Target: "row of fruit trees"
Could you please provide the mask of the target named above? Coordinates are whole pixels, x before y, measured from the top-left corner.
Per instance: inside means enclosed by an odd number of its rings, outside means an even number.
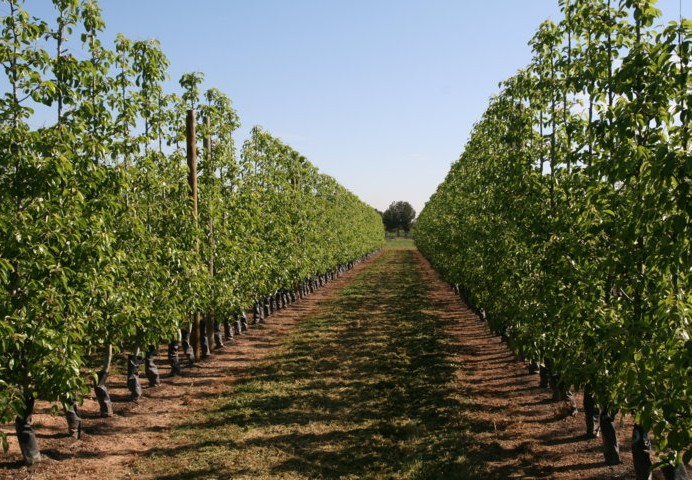
[[[584,390],[589,418],[598,405],[608,463],[620,461],[611,421],[617,412],[632,414],[636,424],[634,437],[637,478],[647,478],[652,465],[649,459],[650,432],[668,477],[687,478],[680,464],[692,457],[692,289],[690,210],[692,159],[690,142],[692,21],[683,19],[659,27],[655,0],[561,0],[562,21],[542,23],[531,42],[533,58],[530,64],[506,81],[476,125],[463,152],[418,218],[415,243],[447,281],[458,286],[469,302],[481,310],[494,330],[504,335],[518,353],[541,364],[564,391],[570,386]]]
[[[105,26],[96,0],[54,0],[54,19],[35,18],[21,0],[3,0],[0,39],[3,90],[0,106],[0,423],[14,420],[26,463],[38,459],[30,419],[36,399],[73,405],[95,380],[103,389],[113,352],[138,352],[170,342],[175,347],[180,336],[199,348],[200,324],[207,320],[207,332],[266,299],[297,292],[306,279],[333,274],[339,268],[381,247],[384,237],[380,215],[327,175],[321,174],[306,158],[262,129],[254,128],[239,153],[231,137],[240,122],[228,96],[214,88],[202,91],[202,74],[185,74],[180,80],[182,94],[165,92],[168,61],[156,40],[134,41],[119,35],[110,49],[102,39]]]

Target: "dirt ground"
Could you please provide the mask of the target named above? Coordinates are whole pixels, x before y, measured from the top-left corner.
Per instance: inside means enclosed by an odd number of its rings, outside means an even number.
[[[630,423],[626,418],[618,430],[624,464],[613,467],[605,465],[600,450],[600,439],[585,438],[583,413],[567,417],[560,415],[557,404],[550,402],[550,392],[538,386],[538,376],[528,374],[525,364],[514,357],[500,339],[490,333],[485,325],[465,307],[416,250],[407,250],[402,254],[415,256],[418,272],[429,291],[429,308],[439,319],[439,331],[448,337],[449,361],[455,370],[455,386],[463,396],[466,420],[473,426],[472,457],[483,463],[489,479],[634,479],[629,447]],[[50,415],[50,405],[39,402],[34,422],[43,457],[43,462],[30,468],[23,466],[11,425],[2,426],[10,438],[10,453],[0,455],[0,478],[17,479],[90,479],[96,476],[106,479],[135,478],[133,466],[163,446],[175,447],[176,439],[170,435],[172,427],[188,418],[191,412],[205,409],[224,394],[228,386],[274,351],[301,322],[313,316],[365,269],[378,260],[375,256],[308,297],[271,316],[266,323],[256,326],[193,367],[184,369],[181,377],[166,377],[165,350],[158,355],[163,385],[153,388],[145,388],[143,397],[137,403],[129,402],[124,376],[114,376],[109,383],[115,414],[111,419],[100,419],[95,398],[86,398],[79,411],[84,421],[82,439],[75,440],[67,436],[64,417]]]

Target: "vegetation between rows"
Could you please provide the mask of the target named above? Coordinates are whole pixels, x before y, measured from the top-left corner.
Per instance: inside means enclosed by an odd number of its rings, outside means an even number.
[[[157,478],[325,478],[405,478],[410,479],[483,478],[478,461],[470,454],[472,437],[463,415],[463,401],[455,384],[455,372],[439,315],[430,310],[428,286],[422,281],[413,249],[388,249],[334,298],[324,301],[314,315],[307,316],[277,352],[251,370],[208,411],[198,412],[176,428],[177,446],[152,452],[150,459],[138,463],[136,471]]]

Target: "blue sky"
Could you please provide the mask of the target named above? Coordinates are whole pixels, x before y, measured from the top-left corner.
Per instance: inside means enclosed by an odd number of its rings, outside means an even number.
[[[260,125],[306,156],[315,165],[375,208],[383,210],[393,201],[408,200],[418,213],[462,150],[474,122],[480,119],[490,96],[498,91],[498,83],[529,63],[531,52],[527,43],[544,19],[561,20],[557,0],[199,0],[100,0],[109,39],[119,32],[134,39],[157,38],[170,61],[171,90],[177,90],[177,80],[183,72],[200,71],[205,74],[205,87],[217,87],[231,97],[243,123],[235,138],[242,143],[253,125]],[[689,17],[690,0],[660,0],[658,4],[667,18],[677,18],[681,7]],[[27,0],[24,7],[36,16],[54,15],[49,0]]]

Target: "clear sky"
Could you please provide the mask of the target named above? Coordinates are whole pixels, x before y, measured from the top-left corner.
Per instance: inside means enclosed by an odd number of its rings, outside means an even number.
[[[230,96],[243,124],[235,139],[242,143],[252,126],[260,125],[306,156],[312,163],[378,210],[384,210],[393,201],[408,200],[418,213],[463,149],[474,122],[480,119],[490,96],[498,91],[498,83],[528,64],[532,53],[527,44],[543,19],[561,20],[557,0],[194,0],[100,0],[110,39],[120,32],[133,39],[157,38],[171,62],[171,90],[178,91],[176,82],[182,73],[199,70],[205,74],[205,88],[216,87]],[[692,0],[660,0],[658,4],[667,18],[677,18],[681,10],[689,17]],[[26,0],[25,8],[39,17],[53,13],[49,0]]]

